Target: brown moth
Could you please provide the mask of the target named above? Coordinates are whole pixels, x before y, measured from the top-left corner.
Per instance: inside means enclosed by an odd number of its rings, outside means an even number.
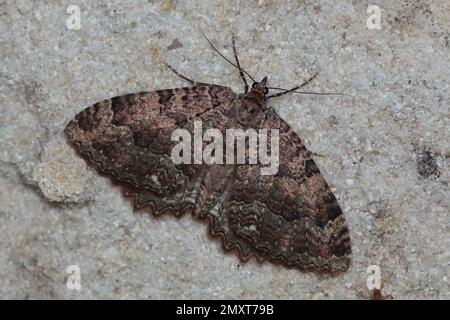
[[[87,163],[123,187],[124,195],[132,197],[135,209],[146,209],[156,216],[169,213],[179,216],[189,213],[208,224],[210,234],[220,240],[225,251],[235,250],[243,262],[254,256],[259,262],[266,261],[300,270],[335,275],[348,269],[351,255],[350,239],[345,218],[333,193],[314,162],[312,153],[308,151],[296,133],[267,104],[268,99],[295,91],[303,85],[268,96],[269,87],[267,77],[257,83],[239,64],[233,39],[233,46],[236,64],[223,57],[238,69],[245,85],[245,93],[238,94],[224,86],[195,82],[183,76],[170,67],[175,73],[192,84],[188,87],[127,94],[98,102],[79,113],[67,126],[64,131],[68,141]],[[171,140],[172,131],[180,127],[192,133],[194,129],[193,122],[201,119],[204,128],[217,128],[222,132],[229,128],[279,129],[279,171],[274,175],[260,175],[260,164],[174,164],[171,158],[171,151],[177,142]],[[249,90],[244,73],[254,81]]]

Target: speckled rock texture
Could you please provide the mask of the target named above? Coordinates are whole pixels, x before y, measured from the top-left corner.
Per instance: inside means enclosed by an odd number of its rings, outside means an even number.
[[[450,77],[450,5],[448,1],[375,1],[381,10],[380,29],[369,29],[367,25],[369,1],[143,1],[44,1],[5,0],[0,5],[0,298],[26,299],[171,298],[357,299],[369,296],[366,270],[369,265],[380,266],[383,291],[398,299],[449,299],[450,241],[450,159],[449,81]],[[177,87],[185,84],[160,63],[164,60],[195,80],[231,86],[237,93],[243,90],[238,72],[210,49],[200,30],[204,31],[224,54],[231,57],[231,34],[236,33],[242,66],[259,80],[267,74],[271,86],[292,87],[318,71],[318,77],[304,90],[342,92],[356,97],[289,95],[270,102],[273,107],[302,138],[308,148],[318,154],[316,162],[337,196],[348,221],[352,240],[353,257],[350,269],[341,276],[329,278],[254,262],[241,264],[235,255],[222,253],[219,242],[208,239],[205,226],[186,216],[178,220],[170,215],[156,219],[143,212],[133,212],[131,203],[107,179],[96,174],[66,143],[62,131],[70,119],[84,108],[100,100],[121,94]],[[67,288],[67,269],[70,265],[78,265],[81,273],[80,290]],[[80,30],[67,28],[67,8],[70,4],[80,7]]]

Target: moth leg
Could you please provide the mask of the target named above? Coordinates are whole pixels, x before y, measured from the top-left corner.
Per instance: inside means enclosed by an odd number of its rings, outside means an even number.
[[[315,73],[314,75],[305,81],[301,84],[290,89],[276,94],[271,95],[266,98],[269,98],[278,97],[289,93],[298,89],[306,85],[314,79],[318,74],[319,73]]]
[[[311,152],[312,155],[317,157],[321,157],[323,158],[326,156],[324,155],[319,153],[313,152]]]
[[[249,87],[244,74],[240,65],[240,63],[238,57],[237,50],[235,45],[235,41],[236,37],[233,33],[232,38],[232,46],[236,63],[239,69],[240,76],[244,83],[245,89],[245,93],[247,93]]]
[[[193,80],[188,78],[180,73],[176,70],[170,65],[166,62],[163,63],[174,73],[178,76],[187,81],[193,85],[197,84],[197,82]]]

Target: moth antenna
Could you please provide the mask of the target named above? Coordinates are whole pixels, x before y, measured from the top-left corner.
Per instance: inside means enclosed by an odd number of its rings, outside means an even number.
[[[269,89],[276,90],[280,90],[285,91],[280,93],[279,93],[268,96],[267,99],[269,98],[278,97],[285,94],[290,93],[295,93],[309,95],[333,95],[346,96],[354,98],[356,98],[355,96],[347,94],[334,92],[311,92],[303,91],[291,90],[282,88],[274,87],[266,87]]]
[[[200,31],[209,44],[213,49],[215,51],[223,58],[229,63],[236,68],[241,71],[245,73],[253,82],[257,82],[248,72],[243,69],[232,62],[226,57],[217,49],[216,49],[212,43],[203,32],[201,29]]]
[[[236,39],[235,33],[234,35],[233,33],[232,40],[232,47],[236,63],[239,68],[239,70],[240,76],[244,83],[244,89],[245,93],[247,93],[249,88],[245,75],[242,70],[239,60],[235,43]]]

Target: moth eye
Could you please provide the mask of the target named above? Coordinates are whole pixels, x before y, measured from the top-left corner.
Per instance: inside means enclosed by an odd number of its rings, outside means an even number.
[[[252,88],[256,88],[255,87],[257,83],[255,81],[252,85]]]
[[[267,89],[266,87],[264,92],[266,95],[269,91],[268,87]]]

